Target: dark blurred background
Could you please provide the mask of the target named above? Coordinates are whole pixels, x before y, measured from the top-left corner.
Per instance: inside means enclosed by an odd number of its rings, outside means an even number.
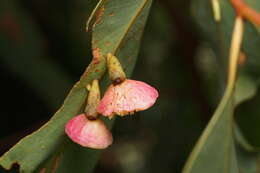
[[[145,31],[137,64],[132,79],[142,80],[156,87],[160,92],[160,96],[155,106],[148,110],[134,115],[117,119],[113,131],[115,142],[110,148],[104,151],[95,171],[106,173],[150,173],[161,172],[165,173],[180,172],[183,165],[214,109],[220,96],[215,90],[221,86],[216,85],[217,76],[214,72],[215,64],[213,51],[203,40],[199,31],[190,14],[190,0],[177,1],[166,0],[162,1],[154,1]],[[65,97],[72,86],[79,78],[91,59],[91,34],[85,32],[85,23],[96,1],[92,0],[55,0],[51,1],[41,0],[2,0],[0,7],[0,57],[1,103],[0,112],[1,116],[0,151],[1,155],[20,139],[38,128],[48,120],[61,105]],[[211,67],[211,73],[202,73]]]

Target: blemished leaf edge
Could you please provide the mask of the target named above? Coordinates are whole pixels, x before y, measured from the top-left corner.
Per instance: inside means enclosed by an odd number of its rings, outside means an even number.
[[[86,97],[87,95],[87,91],[88,90],[84,89],[86,85],[92,81],[94,79],[100,79],[103,75],[105,71],[106,67],[105,66],[105,60],[103,56],[102,56],[98,65],[94,62],[92,61],[83,74],[80,78],[80,80],[73,86],[61,107],[48,122],[39,129],[33,133],[27,136],[21,140],[13,147],[0,158],[0,161],[1,165],[7,169],[10,169],[14,163],[18,163],[19,165],[18,161],[14,161],[7,157],[7,161],[5,160],[7,163],[8,161],[10,162],[8,166],[7,167],[3,161],[4,159],[8,154],[10,152],[20,145],[25,141],[28,139],[32,138],[40,132],[45,129],[52,125],[55,121],[58,115],[59,116],[63,116],[59,114],[63,114],[62,111],[64,111],[66,104],[71,100],[69,99],[73,99],[73,93],[77,92],[81,92],[82,96],[81,98],[83,101]],[[81,102],[82,104],[78,107],[78,111],[79,111],[84,103],[85,102]],[[120,42],[117,46],[121,46],[122,41],[124,37],[123,36]],[[117,48],[112,53],[116,54]],[[146,0],[144,4],[145,7],[145,4],[150,0]],[[127,33],[130,27],[129,27],[126,33]],[[143,9],[141,8],[139,12]],[[22,169],[22,167],[19,168]],[[131,23],[132,24],[133,20]],[[83,91],[78,91],[81,90]]]

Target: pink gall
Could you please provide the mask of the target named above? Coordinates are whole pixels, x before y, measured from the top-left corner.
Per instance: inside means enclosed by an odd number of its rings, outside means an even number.
[[[78,144],[82,146],[91,148],[96,149],[104,149],[111,145],[113,141],[113,138],[110,132],[102,120],[98,119],[92,120],[87,119],[84,113],[74,117],[66,124],[65,131],[67,135],[71,138],[71,140]]]
[[[126,79],[122,83],[115,85],[112,84],[108,89],[105,94],[97,108],[98,113],[99,113],[110,118],[111,118],[116,114],[122,116],[129,114],[131,114],[137,111],[145,110],[151,107],[155,102],[158,96],[158,92],[156,89],[149,85],[143,82],[134,80],[130,80]]]

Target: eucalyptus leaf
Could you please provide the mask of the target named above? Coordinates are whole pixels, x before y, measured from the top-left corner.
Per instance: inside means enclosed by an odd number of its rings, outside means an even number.
[[[213,173],[226,172],[234,173],[238,172],[238,169],[236,161],[236,157],[233,139],[232,133],[233,117],[233,98],[232,91],[226,90],[226,93],[216,111],[199,140],[189,158],[184,168],[183,173],[190,173],[209,172]]]
[[[140,41],[152,1],[150,0],[114,0],[112,1],[107,1],[99,8],[99,12],[93,27],[92,40],[93,53],[94,57],[93,60],[81,77],[80,81],[75,84],[61,107],[51,119],[41,128],[32,134],[24,138],[0,158],[0,164],[5,168],[9,170],[14,163],[19,164],[21,172],[29,173],[32,172],[60,172],[65,173],[78,172],[91,172],[98,158],[100,151],[83,148],[75,144],[68,140],[64,133],[64,126],[66,122],[81,111],[84,105],[87,94],[86,85],[94,79],[100,79],[105,72],[106,68],[105,58],[106,54],[110,52],[118,57],[123,65],[129,77],[134,67],[140,45]],[[103,91],[108,84],[104,82],[109,80],[105,78],[102,83]],[[112,124],[111,120],[108,124]]]
[[[250,153],[246,151],[242,148],[238,146],[236,152],[237,150],[237,155],[239,167],[240,169],[239,168],[240,173],[258,173],[259,171],[259,154],[257,153]]]
[[[212,118],[206,128],[190,156],[184,168],[185,173],[194,172],[192,173],[207,172],[238,172],[244,164],[240,165],[241,158],[241,154],[237,155],[234,143],[234,135],[233,131],[234,121],[233,119],[235,108],[243,102],[252,98],[255,96],[257,90],[259,78],[259,51],[260,39],[258,35],[258,32],[252,23],[246,22],[242,49],[245,60],[240,62],[239,63],[239,69],[238,78],[234,88],[236,90],[226,90],[224,95]],[[229,1],[218,1],[220,6],[221,18],[219,22],[214,21],[213,12],[211,1],[202,0],[198,0],[194,1],[192,10],[194,16],[207,40],[215,47],[218,57],[223,63],[220,65],[225,65],[227,69],[228,59],[228,54],[230,46],[231,35],[235,17],[235,11]],[[247,2],[253,3],[259,7],[258,2],[247,0]],[[218,73],[224,73],[226,72],[220,71]]]

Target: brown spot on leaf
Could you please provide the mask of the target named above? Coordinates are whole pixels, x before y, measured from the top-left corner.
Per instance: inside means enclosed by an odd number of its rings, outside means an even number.
[[[110,46],[111,44],[111,42],[106,42],[105,44],[106,46]]]
[[[115,15],[112,11],[109,15],[110,17],[111,15],[111,17]]]
[[[94,64],[98,64],[100,61],[101,56],[100,52],[100,48],[94,48],[93,51],[93,60],[92,60]]]
[[[93,44],[97,44],[99,40],[93,40],[92,42]]]
[[[23,39],[21,29],[14,16],[10,13],[5,13],[7,14],[2,15],[0,19],[0,31],[4,32],[9,38],[17,42],[21,42]]]
[[[60,161],[60,157],[58,155],[54,160],[51,167],[51,173],[55,173],[59,165]]]
[[[96,13],[96,20],[93,26],[94,28],[95,26],[95,25],[100,23],[105,10],[104,6],[100,7],[100,8]]]
[[[246,60],[246,58],[247,58],[245,53],[241,51],[240,51],[239,55],[238,64],[239,65],[241,66],[245,64]]]
[[[40,169],[39,173],[44,173],[48,170],[45,168],[41,168],[43,169]]]

